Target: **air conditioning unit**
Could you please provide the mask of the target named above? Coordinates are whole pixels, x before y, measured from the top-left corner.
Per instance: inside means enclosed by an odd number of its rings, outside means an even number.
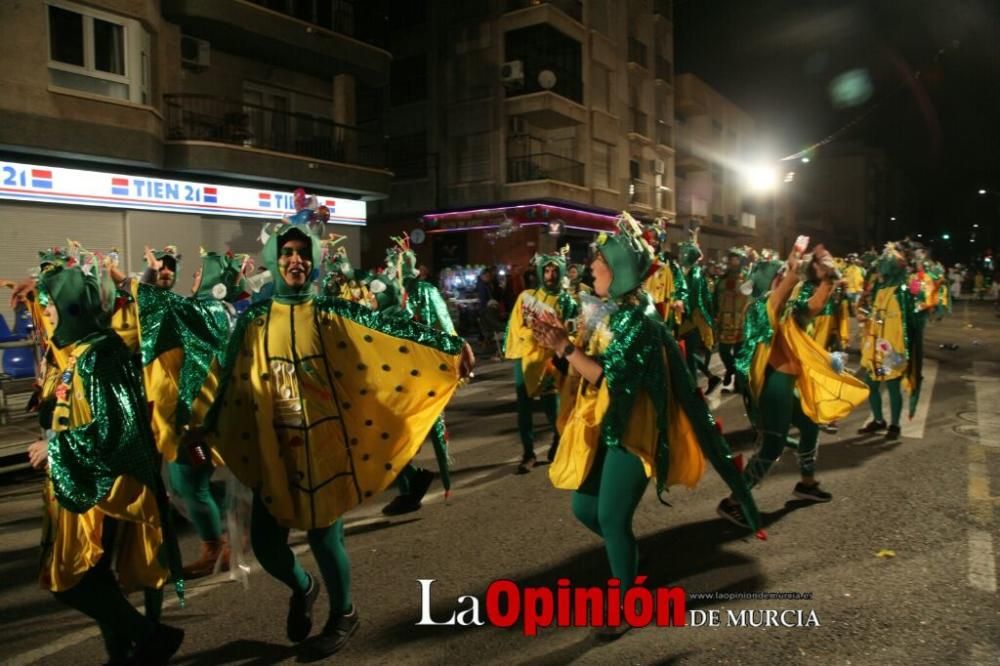
[[[524,81],[524,63],[520,60],[516,60],[503,63],[501,70],[501,82],[507,86],[512,86],[523,85]]]
[[[524,118],[519,116],[511,116],[509,119],[509,136],[522,136],[527,133]]]
[[[182,65],[194,68],[207,68],[210,64],[210,42],[184,35],[181,36],[181,55]]]
[[[653,173],[659,175],[663,175],[666,173],[665,162],[659,159],[653,159],[651,165]]]

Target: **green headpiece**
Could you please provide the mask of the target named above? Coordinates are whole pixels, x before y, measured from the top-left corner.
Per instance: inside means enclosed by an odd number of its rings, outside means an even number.
[[[405,307],[405,292],[399,279],[395,272],[390,273],[390,269],[381,273],[372,275],[368,281],[368,288],[375,299],[380,313],[391,315],[401,313]]]
[[[54,266],[44,271],[39,278],[40,303],[44,305],[54,304],[58,314],[58,323],[51,337],[55,347],[64,348],[92,334],[108,328],[114,304],[114,285],[110,279],[102,275],[98,259],[93,255],[73,267]]]
[[[324,270],[327,275],[344,275],[351,279],[354,275],[354,270],[349,260],[346,249],[341,244],[346,240],[346,236],[330,233],[327,239],[322,240],[322,244],[324,252]]]
[[[408,234],[404,233],[403,237],[392,237],[393,245],[387,250],[386,259],[386,268],[387,272],[392,272],[402,280],[418,277],[419,273],[417,266],[417,258],[415,253],[411,248]]]
[[[244,269],[250,256],[244,254],[234,255],[231,251],[223,255],[201,249],[201,281],[195,297],[201,299],[210,299],[234,302],[248,291],[244,276]]]
[[[38,252],[39,260],[39,267],[43,270],[49,267],[56,266],[71,266],[74,260],[69,253],[61,248],[56,246]]]
[[[691,238],[680,245],[679,258],[681,265],[687,268],[693,266],[699,262],[703,256],[703,254],[698,243],[698,229],[691,229],[689,232]]]
[[[654,267],[655,251],[644,236],[642,227],[628,212],[623,212],[617,221],[618,233],[612,236],[603,233],[598,236],[595,247],[601,254],[612,272],[612,280],[609,289],[609,296],[616,299],[621,297],[641,286]]]
[[[176,246],[172,245],[169,245],[160,250],[154,250],[153,254],[157,260],[172,260],[174,264],[174,272],[177,272],[182,258]]]
[[[752,284],[751,295],[754,298],[761,298],[771,290],[771,286],[783,265],[774,251],[765,249],[761,253],[761,259],[754,263],[749,276],[749,280]]]
[[[884,249],[877,262],[877,267],[878,271],[887,282],[893,282],[901,280],[905,278],[907,262],[905,256],[896,243],[892,242],[885,243]]]
[[[569,246],[567,245],[554,254],[550,255],[545,255],[535,254],[531,261],[535,268],[539,287],[549,293],[554,295],[560,293],[563,288],[563,280],[566,274],[567,266],[567,257],[569,253]],[[558,271],[558,276],[556,282],[555,287],[550,289],[546,284],[544,278],[545,267],[549,265],[555,265]]]
[[[275,300],[282,303],[299,303],[309,300],[313,293],[312,284],[318,274],[322,259],[323,252],[320,240],[307,224],[294,224],[285,221],[265,227],[260,238],[265,242],[262,252],[262,262],[273,277]],[[295,288],[291,287],[286,283],[279,270],[279,252],[282,245],[294,237],[309,243],[309,254],[312,264],[312,271],[309,278],[303,286]]]

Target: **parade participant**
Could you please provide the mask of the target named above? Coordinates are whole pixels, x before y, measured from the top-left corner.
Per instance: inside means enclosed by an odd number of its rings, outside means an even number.
[[[331,233],[323,243],[324,249],[324,263],[325,275],[323,283],[323,290],[327,295],[373,307],[374,303],[368,288],[363,281],[359,280],[347,254],[346,248],[341,245],[347,237]]]
[[[418,450],[463,376],[468,374],[474,359],[464,341],[399,318],[388,319],[358,304],[313,293],[316,269],[323,257],[318,232],[297,213],[291,220],[273,226],[264,236],[263,262],[275,277],[273,300],[253,304],[237,322],[220,376],[223,383],[204,422],[208,441],[219,448],[233,474],[253,492],[251,535],[253,550],[265,570],[292,590],[286,625],[289,641],[305,641],[312,629],[312,609],[320,591],[320,582],[304,570],[287,543],[290,528],[305,530],[329,595],[329,617],[312,649],[326,657],[342,648],[359,626],[358,612],[351,598],[349,560],[344,545],[343,513],[383,491]]]
[[[687,299],[684,305],[683,317],[678,330],[679,340],[684,343],[688,369],[697,382],[699,370],[708,380],[707,394],[713,392],[721,383],[723,379],[711,373],[708,363],[715,344],[712,297],[710,292],[708,278],[699,264],[703,256],[697,240],[697,229],[693,229],[689,240],[682,244],[680,250],[680,260],[687,288]]]
[[[534,331],[538,342],[559,354],[571,366],[566,380],[573,388],[560,420],[564,425],[560,446],[548,474],[555,488],[573,490],[572,509],[578,520],[604,540],[612,576],[625,588],[632,586],[638,572],[638,552],[631,521],[651,476],[655,476],[658,495],[675,483],[694,487],[704,473],[705,455],[742,501],[748,522],[756,524],[758,517],[751,495],[743,485],[727,445],[685,367],[676,343],[656,314],[650,315],[642,285],[654,263],[653,249],[643,240],[639,226],[627,213],[622,215],[617,236],[598,235],[592,268],[595,278],[595,294],[608,301],[585,309],[575,345],[563,324],[551,313],[536,318]]]
[[[578,299],[581,293],[588,294],[592,293],[592,289],[587,284],[583,282],[583,268],[577,264],[569,264],[567,268],[567,273],[564,279],[564,287],[573,297]]]
[[[800,438],[797,447],[801,478],[792,491],[795,497],[814,502],[826,502],[832,499],[831,493],[821,489],[815,475],[818,434],[818,424],[842,419],[867,398],[866,386],[844,370],[827,351],[806,334],[809,321],[819,313],[833,292],[835,267],[829,254],[822,246],[817,246],[812,254],[801,257],[809,238],[800,237],[788,260],[785,274],[767,298],[756,301],[746,317],[744,346],[736,364],[752,403],[752,418],[758,433],[759,448],[743,470],[743,478],[750,489],[758,484],[780,456],[787,443],[787,434],[792,424],[799,428]],[[734,495],[721,501],[717,510],[720,516],[738,525],[748,526]],[[794,299],[791,294],[800,281],[804,282]]]
[[[906,258],[897,243],[887,243],[877,265],[879,279],[870,297],[871,309],[859,311],[859,321],[863,326],[861,353],[861,367],[867,371],[865,379],[870,388],[869,402],[873,419],[859,430],[859,434],[872,434],[885,431],[887,440],[892,441],[900,438],[900,422],[903,406],[902,388],[910,392],[910,416],[914,411],[919,394],[922,365],[921,331],[922,327],[918,308],[923,299],[921,283],[917,280],[907,283]],[[882,385],[887,386],[890,402],[890,421],[888,425],[883,414],[881,392]]]
[[[776,251],[772,249],[764,248],[754,259],[748,278],[748,284],[744,285],[744,291],[748,290],[753,303],[765,297],[771,290],[775,280],[785,264],[780,260]]]
[[[532,259],[540,288],[526,288],[516,299],[509,319],[505,340],[505,358],[514,360],[514,380],[517,399],[518,428],[523,451],[518,473],[528,473],[536,464],[532,411],[532,400],[540,398],[544,412],[554,433],[548,456],[549,461],[553,460],[558,444],[558,431],[556,427],[558,400],[555,371],[551,364],[553,353],[535,340],[531,324],[537,314],[550,309],[562,322],[575,318],[579,309],[578,303],[562,286],[569,246],[565,246],[559,253],[551,255],[537,255]]]
[[[416,255],[411,249],[408,236],[400,238],[393,238],[394,244],[387,254],[385,274],[378,278],[380,282],[392,280],[401,283],[399,289],[383,291],[400,294],[399,308],[392,308],[405,318],[407,318],[453,337],[457,335],[446,305],[439,291],[430,283],[419,278]],[[399,515],[419,510],[434,477],[432,472],[409,463],[400,472],[396,481],[401,493],[382,509],[384,515]],[[434,424],[429,434],[436,457],[446,495],[450,492],[450,461],[447,444],[447,430],[444,417],[440,416]],[[384,300],[380,305],[380,311],[387,310]]]
[[[165,664],[182,643],[184,632],[140,614],[129,602],[121,589],[160,588],[172,576],[180,596],[184,592],[176,540],[168,524],[169,518],[140,375],[131,353],[108,325],[115,298],[113,283],[103,275],[98,259],[91,254],[70,267],[53,266],[39,277],[39,299],[52,326],[51,344],[67,352],[66,365],[40,413],[43,428],[51,432],[48,441],[38,441],[29,448],[29,459],[35,468],[48,467],[45,520],[43,527],[41,584],[63,602],[98,622],[111,663]]]
[[[743,324],[746,310],[749,305],[749,297],[743,289],[747,276],[746,269],[747,253],[745,248],[733,247],[728,252],[725,273],[720,277],[716,289],[715,298],[716,308],[715,313],[716,333],[719,344],[719,354],[725,368],[725,375],[723,383],[723,392],[731,392],[736,389],[735,382],[735,358],[739,351],[743,337]]]
[[[865,282],[865,271],[861,264],[861,260],[856,253],[849,253],[846,258],[846,264],[843,273],[846,283],[845,288],[845,292],[851,308],[851,316],[856,316],[856,308],[864,288]]]
[[[675,259],[670,255],[666,226],[661,219],[657,223],[647,228],[647,238],[651,245],[659,249],[655,271],[644,283],[643,288],[650,297],[659,315],[666,323],[670,331],[675,334],[682,318],[687,297],[687,289],[684,275]]]

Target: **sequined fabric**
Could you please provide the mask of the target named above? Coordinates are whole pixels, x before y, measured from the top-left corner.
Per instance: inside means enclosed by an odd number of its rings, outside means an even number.
[[[735,364],[737,372],[742,376],[745,382],[749,382],[749,376],[752,360],[759,344],[770,344],[774,336],[774,332],[767,311],[767,297],[755,300],[748,309],[744,320],[743,343],[736,358]]]
[[[406,292],[407,308],[417,322],[435,329],[441,330],[450,335],[456,335],[455,329],[446,305],[438,290],[431,284],[425,281],[414,278],[407,278],[404,283]]]

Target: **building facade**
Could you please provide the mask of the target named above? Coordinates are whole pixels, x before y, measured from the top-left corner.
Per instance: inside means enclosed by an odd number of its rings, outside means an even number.
[[[581,259],[596,230],[609,229],[616,213],[626,209],[645,219],[674,218],[673,35],[671,2],[644,0],[487,0],[450,3],[415,0],[390,6],[390,49],[394,56],[386,121],[390,166],[395,174],[389,199],[373,204],[364,260],[367,266],[379,262],[390,235],[420,229],[428,239],[416,248],[422,260],[438,269],[450,264],[525,264],[534,252],[570,242],[576,259]]]
[[[348,236],[348,247],[359,250],[367,202],[388,196],[390,183],[377,100],[388,82],[390,55],[384,48],[384,8],[377,2],[262,0],[88,0],[85,4],[64,0],[0,4],[0,106],[0,219],[5,241],[0,247],[0,278],[22,278],[36,262],[36,250],[75,239],[94,251],[118,248],[128,271],[142,269],[143,247],[175,243],[190,261],[179,273],[179,289],[189,288],[200,248],[257,253],[262,219],[278,217],[292,208],[291,190],[303,186],[331,208],[333,229]]]
[[[758,245],[758,222],[767,216],[759,213],[768,210],[768,195],[753,195],[747,188],[745,171],[753,156],[755,148],[755,124],[752,117],[692,73],[678,74],[675,98],[677,138],[676,179],[677,194],[677,221],[683,229],[696,222],[700,229],[700,241],[707,258],[714,259],[723,255],[732,245]]]

